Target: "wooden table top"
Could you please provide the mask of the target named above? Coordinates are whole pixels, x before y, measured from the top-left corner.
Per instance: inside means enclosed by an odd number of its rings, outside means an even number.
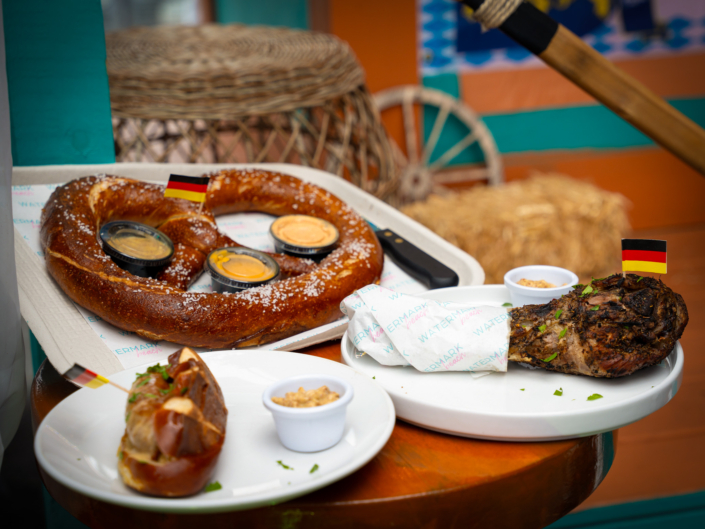
[[[574,440],[538,443],[509,443],[462,438],[427,430],[398,420],[388,443],[374,459],[355,473],[318,491],[281,504],[245,511],[199,515],[198,525],[210,529],[239,526],[248,528],[391,527],[467,528],[510,527],[515,529],[544,527],[563,516],[587,498],[600,483],[611,466],[616,446],[616,432]],[[88,498],[61,485],[40,469],[44,484],[55,499],[74,516],[90,527],[123,528],[193,528],[194,515],[173,515],[135,510]],[[53,407],[77,389],[58,374],[46,360],[37,373],[30,393],[34,430]],[[302,352],[340,362],[340,341],[309,347]]]

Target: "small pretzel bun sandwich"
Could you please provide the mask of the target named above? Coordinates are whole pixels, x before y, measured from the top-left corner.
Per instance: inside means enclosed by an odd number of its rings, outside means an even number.
[[[204,489],[216,464],[225,436],[227,413],[221,389],[205,363],[192,349],[186,347],[169,356],[167,366],[156,365],[149,367],[145,373],[139,373],[132,385],[126,409],[126,430],[118,450],[118,470],[126,485],[142,493],[158,496],[175,497],[192,495]]]

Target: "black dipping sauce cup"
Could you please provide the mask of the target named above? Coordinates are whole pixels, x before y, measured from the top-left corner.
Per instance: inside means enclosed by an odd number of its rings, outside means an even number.
[[[280,272],[280,268],[277,262],[270,256],[262,252],[241,247],[227,247],[214,250],[207,256],[206,265],[212,279],[212,287],[214,291],[221,293],[225,292],[236,293],[246,289],[268,284],[278,279]],[[238,276],[235,267],[231,268],[232,263],[238,260],[240,256],[258,261],[262,266],[262,273],[258,279],[249,279],[244,276]],[[247,259],[247,265],[251,268],[253,264],[258,268],[257,263]],[[229,268],[233,273],[229,275],[228,270]]]
[[[315,261],[320,261],[334,250],[338,243],[339,237],[339,233],[336,227],[329,222],[319,218],[305,215],[296,214],[294,215],[285,215],[278,218],[271,224],[269,232],[274,242],[275,249],[277,253],[282,253],[296,257],[311,259]],[[321,224],[334,233],[333,239],[329,243],[318,245],[307,245],[295,242],[282,237],[276,236],[275,231],[278,223],[285,222],[289,219],[298,219],[296,218],[312,219]]]
[[[117,266],[137,276],[154,278],[173,259],[174,247],[173,242],[163,233],[147,225],[132,221],[112,221],[102,226],[99,235],[105,253],[109,255]],[[136,246],[134,242],[143,243],[141,248]]]

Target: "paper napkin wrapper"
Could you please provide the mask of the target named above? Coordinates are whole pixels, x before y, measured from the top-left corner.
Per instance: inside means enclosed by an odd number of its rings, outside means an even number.
[[[369,285],[344,299],[340,310],[349,317],[348,336],[354,346],[369,355],[381,364],[389,366],[400,366],[411,365],[421,372],[463,371],[474,372],[506,372],[510,330],[510,313],[504,308],[465,303],[444,302],[398,293],[376,285]]]

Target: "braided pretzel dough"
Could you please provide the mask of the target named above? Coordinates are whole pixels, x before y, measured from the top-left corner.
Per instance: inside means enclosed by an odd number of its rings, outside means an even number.
[[[342,201],[325,190],[287,175],[260,170],[228,170],[212,175],[204,210],[199,214],[197,205],[186,200],[163,197],[163,186],[115,176],[90,176],[72,181],[54,191],[43,212],[41,234],[48,271],[72,300],[116,326],[152,340],[165,340],[194,347],[229,348],[261,345],[282,339],[340,318],[339,303],[356,289],[379,280],[382,271],[383,253],[375,235],[364,220]],[[308,260],[273,254],[287,279],[234,294],[194,293],[185,291],[189,284],[201,273],[207,254],[218,247],[240,245],[218,231],[213,215],[256,210],[275,215],[308,214],[327,220],[338,228],[340,235],[338,247],[318,265]],[[175,248],[174,260],[156,279],[137,277],[119,268],[103,251],[97,236],[100,226],[112,220],[133,220],[158,228],[173,240]]]

